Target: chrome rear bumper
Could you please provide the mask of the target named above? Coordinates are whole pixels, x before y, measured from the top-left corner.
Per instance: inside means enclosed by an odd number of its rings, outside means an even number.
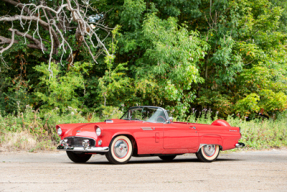
[[[86,148],[82,147],[65,147],[61,145],[60,144],[57,148],[57,150],[66,151],[82,152],[88,152],[92,153],[103,152],[107,152],[109,151],[109,147],[90,147]]]
[[[245,144],[243,143],[238,143],[234,146],[237,148],[241,148],[245,146]]]

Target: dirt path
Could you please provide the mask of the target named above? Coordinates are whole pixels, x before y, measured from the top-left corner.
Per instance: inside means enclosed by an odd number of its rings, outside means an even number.
[[[271,150],[273,151],[240,152],[220,155],[218,161],[211,163],[202,163],[197,161],[195,155],[184,155],[178,156],[172,163],[164,163],[157,157],[132,158],[129,164],[121,165],[112,165],[108,163],[104,156],[99,155],[95,155],[85,164],[76,164],[71,162],[64,152],[48,153],[0,153],[0,191],[37,191],[41,190],[48,191],[148,191],[287,191],[287,150]]]

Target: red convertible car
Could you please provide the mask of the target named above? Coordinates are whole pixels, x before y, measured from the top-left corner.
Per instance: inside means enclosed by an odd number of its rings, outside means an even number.
[[[78,163],[83,163],[89,160],[92,154],[104,154],[110,163],[120,164],[127,163],[132,156],[157,156],[165,161],[172,161],[178,155],[188,153],[195,153],[199,160],[205,162],[211,162],[217,159],[220,150],[227,150],[235,148],[243,147],[244,143],[238,143],[238,140],[241,138],[240,127],[231,127],[225,120],[216,120],[211,125],[203,124],[180,122],[173,122],[167,111],[161,107],[147,106],[138,106],[130,108],[121,119],[110,119],[103,122],[97,123],[61,124],[56,126],[57,132],[61,139],[60,145],[56,148],[59,150],[64,150],[72,161]]]

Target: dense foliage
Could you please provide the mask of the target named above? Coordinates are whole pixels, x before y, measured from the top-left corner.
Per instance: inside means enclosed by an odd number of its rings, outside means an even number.
[[[54,109],[47,113],[46,111],[41,112],[33,109],[28,105],[25,110],[18,115],[12,115],[0,116],[0,149],[6,151],[24,150],[31,152],[39,150],[55,150],[59,142],[60,138],[56,132],[55,126],[60,123],[76,123],[80,122],[84,123],[97,122],[101,121],[107,118],[117,118],[122,115],[122,111],[116,111],[112,114],[111,112],[106,116],[99,117],[96,113],[88,113],[84,115],[79,111],[71,107],[67,108],[64,113],[59,111],[59,109]],[[227,120],[231,126],[238,126],[241,128],[242,138],[239,140],[247,145],[243,150],[249,149],[260,149],[279,148],[287,146],[287,139],[286,141],[287,133],[286,127],[287,121],[287,111],[283,112],[284,113],[279,114],[276,120],[271,119],[267,120],[254,119],[254,120],[247,121],[238,117],[227,116]],[[194,122],[205,124],[210,124],[218,118],[216,114],[213,118],[211,110],[202,110],[200,115],[196,115],[195,110],[186,118],[176,120]],[[235,150],[241,150],[243,149],[232,149]]]
[[[61,52],[53,57],[54,61],[51,65],[53,77],[48,70],[48,51],[43,53],[39,50],[27,47],[23,39],[19,38],[17,43],[2,55],[6,63],[1,60],[0,69],[0,110],[4,113],[17,113],[23,111],[28,105],[45,113],[55,109],[65,112],[68,107],[73,107],[87,114],[94,111],[103,115],[113,112],[120,108],[138,105],[155,105],[167,108],[175,116],[184,118],[192,113],[192,107],[201,112],[203,108],[209,108],[214,112],[219,111],[219,116],[226,117],[231,114],[235,114],[240,117],[258,117],[259,113],[271,117],[287,109],[287,0],[235,0],[231,1],[193,0],[187,1],[181,0],[91,0],[91,5],[101,12],[105,12],[105,22],[107,26],[114,28],[111,35],[104,41],[111,54],[107,56],[103,55],[99,57],[96,65],[86,49],[79,47],[73,30],[69,31],[67,39],[76,49],[74,66],[70,66],[67,62],[59,63]],[[19,14],[19,8],[0,0],[0,16]],[[2,22],[0,26],[0,36],[11,37],[10,27],[12,22]],[[49,6],[57,6],[57,1],[46,1]],[[23,30],[18,22],[12,23],[19,31]],[[42,34],[49,35],[49,31],[42,30]],[[51,46],[48,41],[44,43],[47,47]],[[32,2],[27,0],[21,0],[22,3]]]

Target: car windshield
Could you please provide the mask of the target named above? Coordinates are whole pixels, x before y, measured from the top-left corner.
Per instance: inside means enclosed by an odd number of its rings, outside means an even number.
[[[164,112],[163,109],[151,107],[140,107],[138,108],[133,108],[129,109],[121,119],[128,120],[137,120],[149,122],[156,123],[165,123],[167,120]]]

